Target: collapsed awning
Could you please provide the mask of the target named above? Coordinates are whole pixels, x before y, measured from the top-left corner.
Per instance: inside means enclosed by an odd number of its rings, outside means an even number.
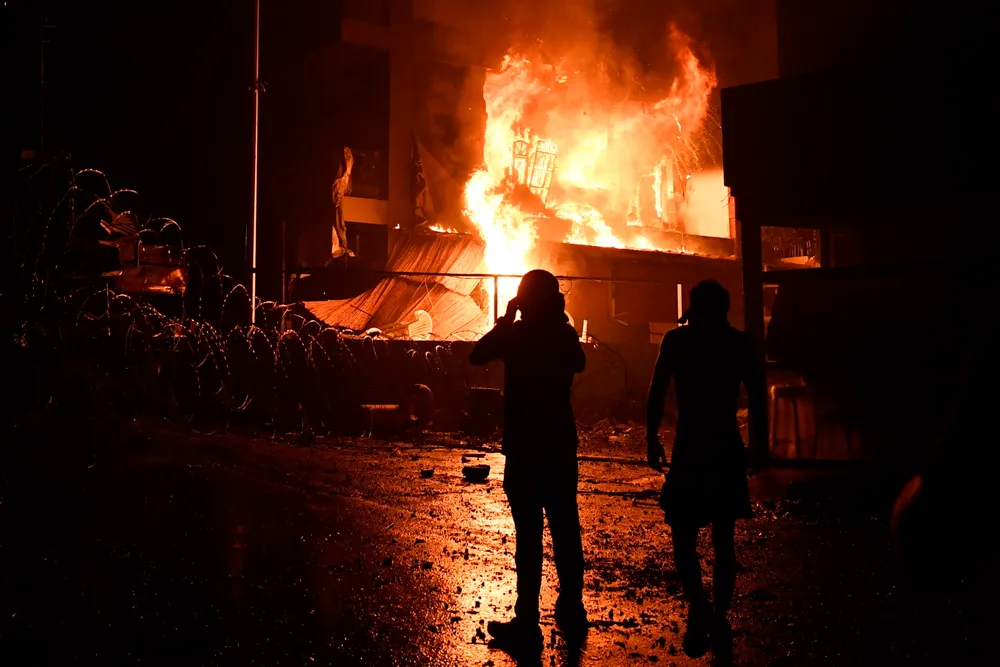
[[[350,299],[304,302],[305,307],[312,315],[327,325],[362,331],[372,328],[383,328],[413,319],[416,311],[423,310],[430,314],[432,321],[431,338],[449,340],[475,339],[488,325],[486,312],[477,298],[481,290],[481,280],[473,278],[445,278],[432,275],[422,276],[399,275],[386,277],[372,289]],[[482,242],[474,236],[463,234],[407,234],[398,240],[385,270],[403,273],[449,274],[476,273],[482,270],[483,252]]]

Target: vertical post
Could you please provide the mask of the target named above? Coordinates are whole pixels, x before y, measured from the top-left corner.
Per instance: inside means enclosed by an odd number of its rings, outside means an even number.
[[[761,238],[761,226],[758,221],[753,219],[749,223],[746,219],[736,218],[742,269],[744,305],[744,327],[752,342],[759,367],[765,369],[765,337],[763,299],[763,272]],[[768,458],[770,451],[770,442],[754,442],[755,454],[762,461]],[[761,428],[753,427],[750,432],[770,433],[764,423]]]
[[[819,244],[820,266],[823,268],[831,268],[833,265],[832,231],[828,228],[824,227],[819,230]]]
[[[47,17],[43,14],[41,21],[40,36],[40,59],[39,82],[39,134],[38,159],[44,160],[45,142],[45,47],[46,39],[45,30],[47,22]]]
[[[287,287],[288,283],[287,268],[286,234],[286,221],[282,219],[281,226],[281,275],[282,285],[281,290],[282,300],[282,304],[287,304]]]
[[[260,0],[256,0],[255,5],[254,69],[253,90],[254,107],[253,118],[253,171],[252,194],[253,199],[250,241],[251,287],[251,324],[255,324],[256,310],[257,262],[257,232],[258,210],[258,139],[260,83],[259,70],[260,22]]]
[[[494,312],[494,325],[498,321],[499,287],[499,278],[498,274],[493,276],[494,286],[493,304]]]
[[[729,233],[729,236],[735,241],[737,237],[736,220],[736,202],[730,191],[727,188],[728,196]]]
[[[677,228],[675,180],[675,169],[673,159],[665,160],[661,184],[666,190],[666,196],[661,204],[664,227]]]
[[[678,282],[677,287],[677,317],[678,321],[682,318],[684,314],[683,299],[683,284]]]
[[[413,0],[390,0],[390,26],[391,44],[389,58],[390,62],[389,157],[389,220],[391,225],[399,225],[404,228],[411,226],[414,208],[413,194],[411,186],[413,162],[413,143],[414,83],[415,67],[411,53],[413,17]]]

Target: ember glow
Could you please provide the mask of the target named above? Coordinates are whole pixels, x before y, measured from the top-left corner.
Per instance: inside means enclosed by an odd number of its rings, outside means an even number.
[[[614,78],[609,67],[565,61],[552,63],[524,53],[510,52],[498,70],[487,73],[483,91],[487,114],[482,167],[471,175],[465,187],[465,213],[485,242],[485,266],[489,273],[521,275],[537,265],[532,252],[539,240],[642,250],[665,250],[664,232],[694,227],[684,216],[695,211],[684,199],[686,181],[699,170],[703,132],[709,109],[709,97],[717,82],[713,72],[698,62],[685,35],[672,28],[668,45],[676,57],[677,70],[664,98],[637,102],[635,92]],[[724,219],[726,228],[719,235],[728,236],[727,202],[721,200],[716,208],[701,206],[696,213]],[[517,279],[500,279],[500,309],[516,291]],[[703,192],[718,194],[708,187]]]

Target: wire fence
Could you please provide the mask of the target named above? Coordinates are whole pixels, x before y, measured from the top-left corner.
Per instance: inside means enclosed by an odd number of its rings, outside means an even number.
[[[361,326],[330,326],[297,305],[251,300],[247,288],[225,273],[213,251],[203,246],[186,247],[181,226],[176,220],[152,217],[135,190],[114,190],[103,173],[95,170],[74,171],[67,166],[48,165],[26,176],[9,218],[13,240],[8,264],[16,307],[4,337],[26,371],[19,400],[35,405],[87,409],[105,408],[191,420],[355,434],[365,427],[365,404],[398,404],[403,413],[413,413],[421,399],[417,386],[431,391],[439,405],[462,406],[472,382],[463,353],[453,348],[483,335],[506,303],[504,290],[515,291],[520,275],[479,273],[375,272],[382,276],[409,279],[427,294],[429,310],[451,314],[453,326],[444,335],[431,329],[419,340],[386,341],[386,332],[365,334],[375,312],[363,302],[350,306],[359,309]],[[630,385],[627,359],[589,334],[596,373],[587,372],[605,390],[626,397]],[[124,264],[132,265],[145,289],[138,294],[122,288]],[[600,277],[559,276],[566,293],[579,281],[653,283]],[[477,304],[459,314],[448,292],[457,292]],[[440,287],[440,281],[461,281],[466,288],[450,291]],[[171,281],[175,272],[184,276],[181,282]],[[136,257],[122,251],[131,246]],[[388,330],[392,322],[376,323]]]
[[[13,346],[13,358],[29,371],[19,400],[36,405],[87,409],[107,407],[138,413],[159,414],[182,420],[196,419],[332,432],[356,432],[361,421],[360,406],[376,398],[393,400],[403,408],[413,403],[412,387],[434,387],[447,396],[449,384],[460,385],[450,341],[388,345],[388,341],[327,326],[296,311],[294,307],[273,302],[251,302],[247,289],[222,271],[216,256],[206,247],[186,247],[178,222],[143,216],[143,204],[135,191],[113,190],[102,172],[49,165],[25,176],[22,192],[11,208],[10,224],[15,243],[9,248],[15,308],[5,339]],[[136,267],[151,283],[140,296],[121,291],[121,241],[134,232],[140,255],[153,249],[165,260]],[[168,279],[173,270],[184,274],[183,289],[176,289]],[[120,226],[130,220],[136,229]]]

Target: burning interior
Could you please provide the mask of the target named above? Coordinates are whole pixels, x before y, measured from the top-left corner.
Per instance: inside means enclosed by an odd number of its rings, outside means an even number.
[[[599,63],[596,72],[583,70],[584,64],[565,61],[551,63],[523,54],[508,53],[499,69],[487,74],[483,92],[487,110],[483,166],[472,174],[465,188],[465,213],[485,242],[484,263],[487,273],[519,275],[543,263],[535,248],[538,241],[641,250],[681,251],[663,231],[697,230],[711,236],[729,237],[728,198],[720,171],[701,171],[713,134],[706,124],[715,76],[700,64],[682,33],[672,28],[670,38],[677,55],[679,71],[664,97],[654,101],[634,99],[633,91],[617,82],[606,64]],[[503,280],[499,300],[504,303],[516,287],[516,280]]]
[[[533,268],[546,268],[557,275],[596,278],[624,277],[620,264],[667,263],[682,256],[710,260],[698,277],[719,277],[718,262],[733,256],[732,206],[722,176],[718,123],[714,121],[711,101],[717,82],[713,68],[698,59],[686,34],[671,26],[665,44],[676,66],[667,80],[646,79],[641,85],[609,56],[552,55],[542,47],[509,51],[497,67],[486,72],[482,88],[486,117],[481,142],[483,159],[463,184],[458,216],[441,216],[396,239],[385,269],[391,274],[373,289],[350,299],[306,303],[309,311],[328,324],[360,331],[378,329],[383,335],[469,341],[483,334],[516,290],[519,276]],[[648,289],[651,300],[686,292],[695,279],[670,277],[646,269],[647,282],[670,285],[666,290]],[[675,305],[664,303],[665,315],[629,313],[642,321],[643,339],[655,320],[675,321]],[[593,252],[571,251],[581,246],[609,249],[602,263]],[[588,317],[586,312],[570,313],[579,330]],[[607,322],[626,323],[612,304]],[[431,326],[410,327],[429,313]],[[589,309],[608,298],[590,299]]]

